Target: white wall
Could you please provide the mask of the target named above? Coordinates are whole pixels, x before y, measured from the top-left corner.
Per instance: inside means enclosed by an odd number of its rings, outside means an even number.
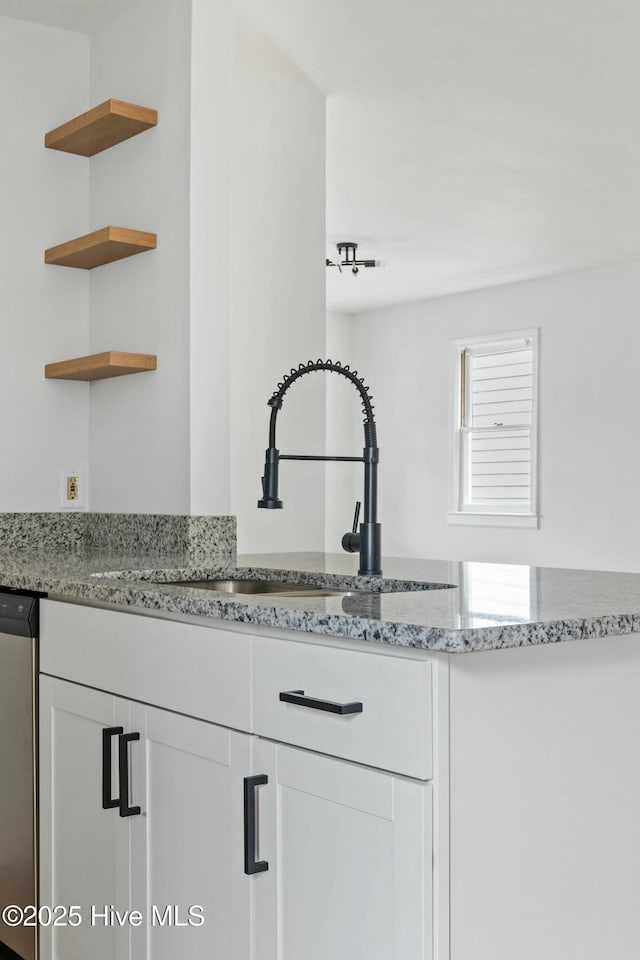
[[[91,104],[113,97],[158,109],[159,126],[91,158],[90,228],[95,229],[111,224],[158,233],[157,250],[101,267],[91,271],[91,351],[118,350],[158,354],[158,372],[107,380],[91,384],[91,509],[98,511],[190,512],[189,329],[189,186],[190,160],[190,68],[191,36],[190,5],[178,0],[140,0],[100,28],[91,39]]]
[[[413,303],[354,317],[355,359],[372,384],[379,424],[381,504],[385,554],[508,562],[640,571],[640,511],[638,507],[638,477],[640,473],[640,435],[638,429],[638,364],[640,356],[640,264],[633,263]],[[540,327],[540,530],[448,526],[448,505],[450,341],[455,338],[527,328]]]
[[[267,428],[267,398],[286,367],[324,352],[324,97],[273,49],[238,24],[234,37],[231,2],[212,4],[205,0],[139,0],[91,38],[91,96],[94,103],[111,95],[158,108],[159,127],[96,157],[91,176],[91,224],[96,228],[110,222],[158,232],[158,250],[96,270],[91,277],[91,349],[118,349],[158,353],[158,372],[91,386],[92,509],[238,514],[241,543],[248,549],[322,545],[324,517],[324,474],[321,467],[302,467],[291,479],[285,513],[266,517],[256,509]],[[317,382],[306,387],[302,401],[287,405],[282,416],[282,440],[295,450],[324,448],[324,387]],[[287,263],[281,254],[295,236],[297,256]]]
[[[44,249],[86,231],[88,224],[88,171],[81,159],[43,148],[44,133],[88,107],[89,45],[86,37],[0,16],[0,120],[4,136],[0,156],[0,328],[2,332],[2,375],[0,379],[0,407],[2,411],[2,455],[0,459],[0,511],[53,511],[61,508],[61,476],[63,469],[84,469],[88,454],[88,398],[86,385],[44,379],[44,364],[84,354],[88,345],[88,280],[86,274],[43,264]]]
[[[191,114],[190,199],[190,425],[191,450],[190,485],[190,513],[195,514],[230,514],[230,337],[229,333],[230,265],[230,154],[232,46],[232,1],[191,0]]]
[[[2,279],[5,311],[5,342],[12,350],[5,374],[6,407],[19,405],[22,416],[4,426],[9,445],[18,437],[24,473],[8,457],[0,467],[0,510],[59,508],[62,468],[90,468],[90,510],[111,511],[238,513],[241,545],[248,549],[323,549],[325,529],[325,470],[321,464],[283,464],[282,491],[287,509],[276,514],[257,510],[269,410],[265,403],[283,373],[293,365],[325,354],[324,289],[324,96],[279,52],[238,23],[233,41],[231,1],[213,4],[206,0],[135,0],[87,37],[4,19],[0,38],[4,76],[0,105],[6,127],[12,131],[11,148],[3,151],[2,208],[7,230],[0,231],[7,270]],[[43,132],[111,96],[158,109],[158,127],[89,159],[42,149]],[[43,248],[110,224],[157,232],[157,250],[86,272],[43,266]],[[326,375],[315,374],[293,388],[280,417],[279,444],[284,452],[324,453]],[[44,383],[43,362],[113,349],[158,354],[158,372],[92,383]]]
[[[231,510],[238,518],[239,550],[323,550],[324,536],[325,471],[319,463],[283,462],[281,469],[280,495],[286,505],[282,511],[257,510],[270,410],[266,404],[277,384],[293,365],[323,356],[325,348],[324,265],[324,131],[325,97],[277,50],[238,19],[234,43],[231,239]],[[278,418],[278,446],[282,453],[325,453],[325,374],[315,372],[292,386]]]

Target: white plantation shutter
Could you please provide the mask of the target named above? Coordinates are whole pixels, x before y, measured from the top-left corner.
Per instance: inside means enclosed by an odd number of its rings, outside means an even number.
[[[509,430],[478,432],[471,430],[468,434],[468,487],[466,501],[470,504],[490,504],[508,507],[515,505],[522,507],[530,505],[531,471],[530,430]]]
[[[459,507],[462,511],[486,513],[532,513],[534,509],[535,423],[535,343],[532,337],[469,344],[461,353],[461,375],[460,476]]]

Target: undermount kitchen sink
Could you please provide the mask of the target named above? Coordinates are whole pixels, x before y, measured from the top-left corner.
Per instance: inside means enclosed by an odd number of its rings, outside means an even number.
[[[315,585],[296,583],[285,581],[249,580],[227,580],[173,581],[168,585],[182,586],[199,589],[204,589],[229,594],[245,594],[249,595],[284,594],[294,597],[320,597],[349,596],[365,592],[333,588],[322,585]]]
[[[162,581],[163,585],[178,586],[213,591],[231,595],[235,594],[261,596],[268,595],[295,598],[358,597],[379,597],[383,594],[396,594],[435,589],[447,589],[455,585],[443,583],[401,584],[397,582],[377,590],[356,589],[350,586],[342,587],[323,584],[296,583],[290,581],[250,579],[228,579]]]

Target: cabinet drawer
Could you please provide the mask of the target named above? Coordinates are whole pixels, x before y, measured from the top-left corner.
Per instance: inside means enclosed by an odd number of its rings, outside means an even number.
[[[54,601],[41,601],[40,671],[45,673],[132,699],[241,730],[251,731],[250,680],[252,635],[166,620]]]
[[[432,772],[432,696],[430,663],[397,655],[390,656],[256,636],[254,640],[254,728],[258,735],[417,778],[430,779]],[[329,710],[339,704],[355,711],[360,703],[362,712],[334,713]]]

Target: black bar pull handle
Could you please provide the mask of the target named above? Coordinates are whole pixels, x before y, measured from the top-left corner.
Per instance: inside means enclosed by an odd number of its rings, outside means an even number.
[[[244,873],[250,875],[268,871],[269,865],[267,861],[256,861],[255,857],[256,849],[256,787],[269,783],[267,775],[257,775],[244,778]]]
[[[358,714],[363,712],[363,706],[362,702],[339,703],[321,699],[305,696],[304,690],[292,690],[294,691],[282,692],[279,695],[280,701],[309,708],[342,715]]]
[[[140,806],[129,806],[129,753],[128,746],[130,742],[140,740],[140,734],[136,732],[119,735],[119,749],[118,758],[120,783],[119,816],[123,818],[138,815],[142,812]]]
[[[102,731],[102,808],[105,809],[115,808],[119,806],[119,797],[112,797],[112,753],[111,748],[113,736],[122,734],[124,729],[120,726],[105,728]]]

